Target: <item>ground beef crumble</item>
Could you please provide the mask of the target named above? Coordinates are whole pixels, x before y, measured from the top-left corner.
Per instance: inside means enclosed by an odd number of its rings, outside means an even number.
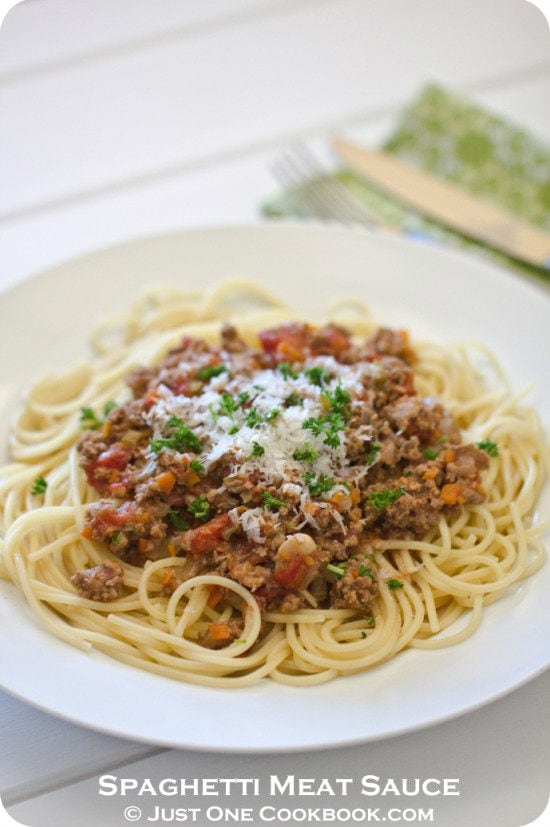
[[[170,595],[184,579],[209,571],[226,575],[251,590],[262,609],[287,612],[314,605],[370,611],[375,600],[380,576],[367,554],[378,538],[421,538],[444,517],[485,498],[480,476],[488,465],[487,454],[470,444],[461,444],[461,435],[449,412],[438,401],[419,398],[414,387],[413,368],[416,357],[405,332],[381,328],[365,342],[355,343],[348,331],[334,324],[319,328],[293,322],[259,333],[259,347],[250,347],[229,324],[222,328],[219,346],[187,337],[155,367],[139,367],[127,380],[134,399],[113,409],[93,430],[85,430],[79,442],[80,463],[100,499],[89,507],[83,533],[88,539],[105,543],[116,557],[135,565],[167,557],[186,556],[186,565],[163,570],[162,591]],[[71,579],[80,594],[93,600],[114,600],[122,594],[122,567],[112,561],[76,573]],[[214,628],[203,635],[203,645],[216,648],[227,643]],[[230,629],[230,641],[238,638],[240,626]]]
[[[119,598],[123,592],[123,577],[124,571],[121,565],[114,561],[107,561],[97,566],[77,572],[71,577],[71,581],[81,595],[87,599],[105,602]]]

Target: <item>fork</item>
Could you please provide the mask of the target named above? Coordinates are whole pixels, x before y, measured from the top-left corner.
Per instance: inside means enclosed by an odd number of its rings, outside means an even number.
[[[370,228],[377,227],[391,228],[370,210],[362,201],[332,174],[323,168],[312,153],[302,144],[294,144],[279,155],[272,163],[271,169],[275,177],[285,190],[291,190],[294,203],[300,216],[306,218],[316,218],[326,221],[334,221],[345,224],[359,224]]]

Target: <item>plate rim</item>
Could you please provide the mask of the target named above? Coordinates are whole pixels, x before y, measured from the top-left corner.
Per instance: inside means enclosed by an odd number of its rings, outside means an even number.
[[[404,247],[426,247],[444,260],[450,256],[482,269],[488,279],[500,281],[504,278],[512,288],[530,293],[533,299],[544,300],[550,308],[550,295],[541,284],[508,271],[489,260],[483,260],[467,251],[447,248],[441,245],[427,245],[418,241],[389,233],[374,232],[358,227],[327,226],[321,222],[277,221],[268,222],[227,224],[197,227],[147,235],[139,235],[131,239],[90,250],[33,273],[0,291],[0,303],[8,295],[33,288],[34,283],[54,277],[57,271],[78,267],[79,263],[95,256],[129,252],[141,243],[160,244],[175,237],[198,236],[236,232],[277,233],[291,231],[360,237],[382,243]],[[111,727],[102,727],[96,723],[90,723],[29,698],[10,688],[0,675],[0,686],[9,693],[34,707],[74,724],[111,735],[169,747],[178,747],[200,752],[266,754],[334,749],[395,737],[427,728],[470,713],[517,690],[546,671],[550,666],[549,662],[535,668],[514,683],[460,709],[395,729],[334,741],[310,740],[306,743],[259,747],[200,744],[182,741],[180,737],[171,741]],[[302,692],[304,688],[292,687],[293,690]],[[232,693],[240,691],[233,688]]]

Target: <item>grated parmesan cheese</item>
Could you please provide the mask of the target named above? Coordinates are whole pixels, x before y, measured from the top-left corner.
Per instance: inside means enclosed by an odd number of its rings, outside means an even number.
[[[315,435],[311,430],[303,427],[306,419],[322,417],[328,411],[324,392],[334,392],[339,386],[349,393],[353,411],[354,399],[363,393],[366,377],[376,377],[380,369],[375,363],[362,362],[354,365],[343,365],[330,356],[308,358],[298,376],[285,376],[278,368],[258,370],[251,375],[223,373],[211,378],[199,395],[189,397],[173,393],[165,384],[158,387],[159,399],[146,415],[155,439],[165,436],[169,429],[168,421],[173,417],[181,419],[202,443],[203,451],[198,458],[207,470],[220,460],[230,461],[230,474],[252,475],[264,485],[282,486],[281,490],[303,516],[303,523],[319,529],[314,517],[303,508],[312,499],[303,474],[309,471],[317,479],[322,475],[332,478],[356,480],[368,472],[368,465],[364,469],[351,468],[346,456],[346,430],[338,431],[340,444],[332,448],[324,443],[326,434]],[[229,514],[254,543],[262,543],[266,540],[261,534],[265,513],[260,507],[239,514],[234,508]],[[312,382],[303,371],[318,366],[329,378],[321,388]],[[292,455],[306,447],[315,453],[312,462],[297,461]],[[362,426],[354,433],[367,443],[374,438],[370,426]],[[225,393],[239,406],[229,415],[222,413]],[[341,482],[336,481],[333,487],[322,496],[327,499],[338,489],[342,489]],[[344,524],[338,512],[331,508],[332,515],[344,531]],[[288,406],[288,398],[299,398],[299,404]],[[182,362],[180,366],[184,371],[191,367]]]

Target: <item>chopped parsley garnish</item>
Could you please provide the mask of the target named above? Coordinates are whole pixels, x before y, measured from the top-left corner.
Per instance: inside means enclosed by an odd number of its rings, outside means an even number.
[[[227,432],[229,435],[233,435],[237,433],[240,429],[240,427],[239,426],[235,424],[236,425],[231,426]]]
[[[331,490],[336,485],[335,481],[324,474],[320,474],[316,480],[315,475],[310,472],[306,472],[304,475],[305,482],[311,494],[316,497],[319,497]]]
[[[377,443],[370,443],[369,450],[366,457],[366,463],[371,464],[375,461],[382,446]]]
[[[195,473],[201,475],[205,473],[205,469],[203,465],[200,461],[196,460],[192,460],[189,465],[190,469]]]
[[[488,455],[494,458],[499,456],[499,450],[497,444],[489,440],[484,440],[476,444],[478,448],[485,451]]]
[[[193,500],[188,507],[189,511],[199,520],[204,522],[208,520],[210,509],[210,505],[205,495],[201,495]]]
[[[290,379],[297,379],[299,375],[298,372],[294,371],[291,367],[289,363],[283,362],[278,364],[278,368],[281,373],[286,380]]]
[[[216,365],[203,368],[197,372],[197,377],[200,381],[204,382],[208,382],[212,378],[217,376],[224,372],[227,372],[227,367],[221,364]]]
[[[298,394],[294,393],[293,393],[286,399],[286,403],[287,407],[293,407],[301,405],[302,399]]]
[[[252,457],[259,457],[264,455],[265,453],[265,448],[256,442],[254,440],[252,444],[253,446],[251,454]]]
[[[246,425],[251,428],[254,427],[262,422],[262,416],[258,412],[257,408],[252,408],[248,413],[246,419]]]
[[[326,565],[326,569],[335,575],[337,579],[341,579],[345,575],[346,571],[347,563],[343,562],[338,564],[332,564],[330,563]]]
[[[221,395],[222,400],[221,404],[219,408],[219,414],[228,416],[232,417],[234,412],[238,410],[239,406],[239,402],[234,399],[229,393],[223,392]]]
[[[443,435],[439,437],[437,437],[439,438],[435,441],[439,444],[445,443],[447,440],[447,436]]]
[[[386,488],[385,490],[371,492],[371,493],[367,499],[367,503],[375,508],[376,510],[381,511],[390,506],[398,499],[408,492],[401,486],[397,489]]]
[[[103,426],[104,422],[104,419],[100,419],[90,407],[83,407],[80,412],[80,421],[82,429],[95,430]],[[117,407],[117,403],[113,401],[109,401],[105,403],[103,410],[104,417],[106,418],[113,409]]]
[[[293,459],[300,462],[312,462],[320,456],[319,452],[315,450],[306,442],[303,449],[294,451],[293,455]]]
[[[178,511],[172,508],[170,508],[167,513],[166,516],[175,528],[180,531],[187,530],[189,526],[186,520],[182,518]]]
[[[109,400],[111,401],[106,402],[104,406],[103,412],[105,419],[109,414],[109,413],[117,407],[117,403],[115,401]]]
[[[361,637],[362,639],[366,639],[367,635],[368,634],[364,631],[361,631]]]
[[[304,421],[302,427],[305,429],[310,429],[316,437],[322,434],[324,430],[325,424],[323,417],[310,417]]]
[[[342,415],[338,412],[331,412],[319,417],[313,417],[306,419],[303,423],[302,428],[311,430],[315,436],[319,436],[324,434],[325,438],[322,443],[334,448],[340,444],[339,432],[345,430],[345,421]]]
[[[339,384],[334,391],[324,391],[322,395],[328,402],[332,411],[334,411],[343,414],[346,406],[350,401],[350,394]]]
[[[342,415],[337,412],[327,414],[324,416],[325,424],[325,435],[324,444],[334,448],[340,445],[340,438],[337,433],[346,429],[345,421]]]
[[[268,411],[265,415],[265,421],[270,422],[277,418],[280,414],[281,413],[280,409],[275,408]]]
[[[394,591],[400,589],[404,587],[404,583],[398,579],[392,578],[387,581],[387,585],[390,590]]]
[[[35,479],[32,490],[31,489],[31,494],[35,496],[45,493],[47,486],[47,480],[42,476],[40,476]]]
[[[95,413],[92,408],[88,407],[83,407],[80,412],[80,419],[81,427],[84,429],[94,430],[97,429],[103,425],[103,421],[97,417]]]
[[[181,419],[175,417],[171,417],[168,422],[168,427],[176,429],[174,434],[169,437],[150,440],[150,447],[153,452],[157,453],[164,448],[168,448],[180,453],[190,449],[198,453],[201,449],[201,445],[200,441],[187,425],[184,424]]]
[[[120,541],[122,538],[122,532],[118,531],[120,532],[116,532],[111,536],[110,540],[113,545],[117,545]]]
[[[368,615],[364,617],[364,619],[370,628],[371,628],[375,627],[376,619],[374,615]]]
[[[236,643],[245,643],[247,642],[246,639],[241,638],[237,638],[233,641]]]
[[[439,452],[437,449],[431,448],[427,448],[422,451],[422,455],[427,458],[432,460],[437,458]]]
[[[214,409],[212,404],[211,403],[208,405],[208,409],[211,415],[214,425],[217,425],[218,421],[218,414]]]
[[[407,471],[403,473],[404,478],[405,477],[409,477],[413,476],[413,471],[411,470],[407,470]]]
[[[238,401],[241,406],[243,406],[249,399],[250,394],[248,392],[244,391],[238,394]]]
[[[360,565],[359,570],[358,572],[360,577],[368,577],[372,580],[376,579],[375,578],[372,568],[364,566],[365,565]]]
[[[315,385],[321,388],[330,381],[330,376],[323,368],[319,366],[314,366],[316,367],[307,368],[303,371],[305,375],[313,385]]]
[[[272,494],[267,491],[264,491],[263,496],[264,508],[270,510],[278,510],[285,506],[285,502],[279,500],[275,498]]]

